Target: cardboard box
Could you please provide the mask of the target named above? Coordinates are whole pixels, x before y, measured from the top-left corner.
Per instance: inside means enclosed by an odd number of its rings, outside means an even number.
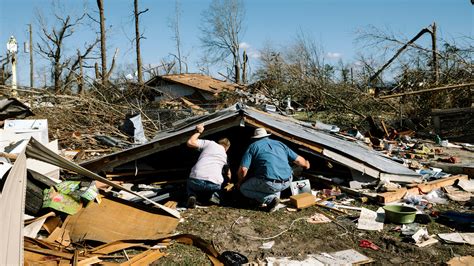
[[[315,204],[316,203],[316,199],[315,196],[310,193],[304,193],[300,194],[294,195],[290,197],[290,201],[292,205],[299,209],[306,208]]]

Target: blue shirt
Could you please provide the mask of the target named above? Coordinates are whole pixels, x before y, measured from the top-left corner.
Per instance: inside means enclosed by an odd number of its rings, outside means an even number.
[[[288,163],[295,161],[298,155],[282,142],[270,139],[266,137],[256,141],[249,146],[244,154],[241,162],[241,166],[249,169],[249,175],[259,178],[263,178],[279,180],[288,180],[292,174],[292,169]]]

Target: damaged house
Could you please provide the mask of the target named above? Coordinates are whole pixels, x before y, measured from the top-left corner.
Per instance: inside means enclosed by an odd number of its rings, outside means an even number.
[[[192,135],[197,124],[204,123],[206,129],[201,138],[216,140],[222,137],[226,137],[231,141],[231,146],[228,152],[228,159],[231,170],[234,174],[239,165],[241,157],[251,141],[251,136],[255,128],[264,127],[271,133],[273,138],[284,142],[295,151],[309,160],[312,168],[303,173],[307,176],[339,177],[347,181],[355,180],[363,182],[374,181],[379,179],[402,183],[420,182],[420,175],[404,166],[369,149],[364,145],[349,141],[340,136],[315,129],[311,124],[299,121],[292,118],[272,113],[263,112],[251,107],[237,104],[228,108],[208,115],[198,116],[176,123],[173,129],[160,132],[153,140],[145,144],[119,152],[94,160],[83,163],[82,166],[94,172],[100,173],[108,178],[130,182],[137,182],[150,183],[155,182],[166,183],[185,182],[193,165],[197,161],[198,152],[190,149],[186,146],[187,139]]]
[[[241,87],[240,85],[219,80],[212,77],[201,74],[172,74],[168,75],[156,76],[146,82],[145,85],[154,88],[155,94],[154,100],[157,101],[181,99],[187,106],[198,105],[204,108],[211,108],[217,104],[219,94],[226,90],[231,91]]]

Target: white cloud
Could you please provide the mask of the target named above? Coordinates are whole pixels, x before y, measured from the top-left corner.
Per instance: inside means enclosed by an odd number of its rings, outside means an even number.
[[[342,57],[342,54],[337,52],[328,52],[326,56],[331,59],[338,59]]]
[[[251,47],[248,43],[244,42],[243,42],[239,44],[239,48],[242,49],[249,49]]]
[[[249,44],[245,42],[243,42],[239,44],[239,48],[246,51],[248,57],[253,59],[258,58],[262,57],[261,56],[260,52],[256,50]]]
[[[261,54],[257,51],[248,51],[247,53],[249,58],[253,58],[256,59],[261,57]]]

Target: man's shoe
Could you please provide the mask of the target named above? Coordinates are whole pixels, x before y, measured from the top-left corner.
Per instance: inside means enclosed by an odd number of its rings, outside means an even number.
[[[216,197],[212,196],[214,197],[212,197],[209,199],[209,203],[212,205],[220,205],[220,199]]]
[[[276,197],[267,205],[268,211],[269,212],[271,212],[269,213],[276,211],[278,206],[280,202],[280,199],[277,197]]]
[[[187,201],[187,208],[191,209],[196,208],[196,197],[194,196],[190,196]]]

